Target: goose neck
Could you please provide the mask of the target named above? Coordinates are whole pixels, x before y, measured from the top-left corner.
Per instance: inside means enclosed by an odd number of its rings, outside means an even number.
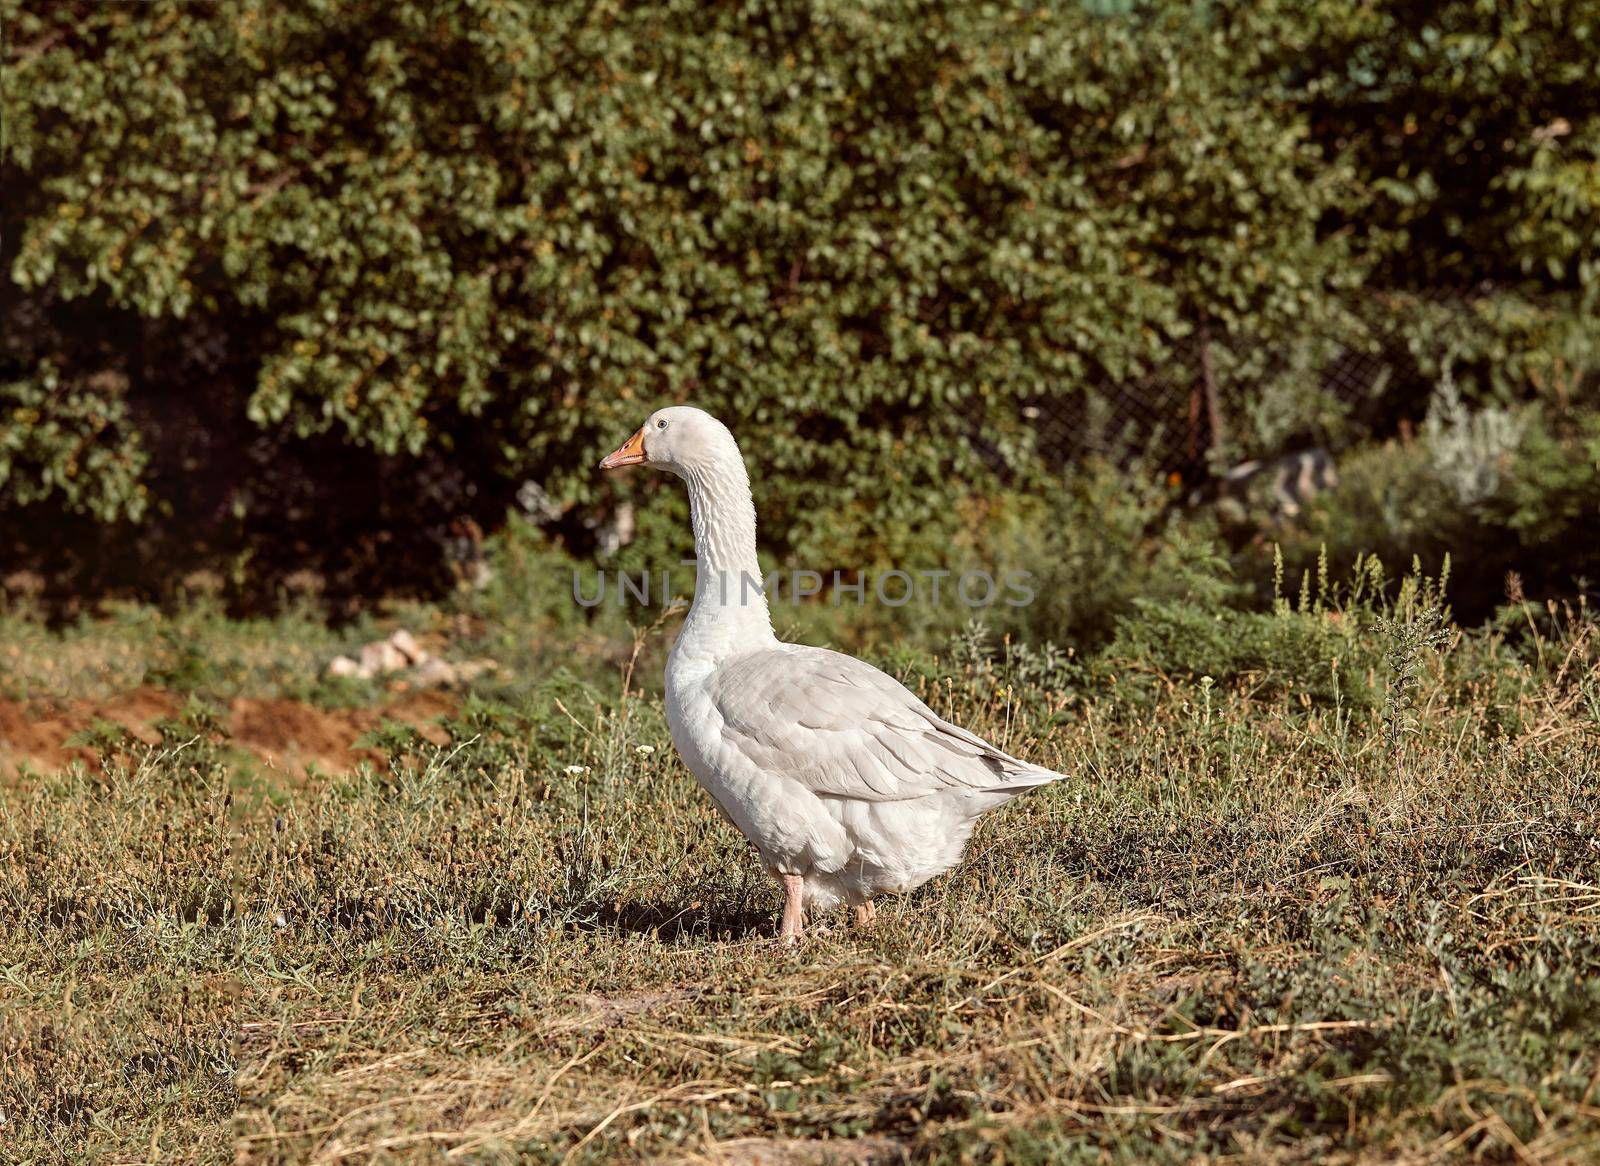
[[[756,519],[747,473],[741,458],[735,457],[688,469],[684,474],[688,488],[696,556],[696,593],[685,632],[703,634],[715,627],[715,634],[703,637],[715,641],[717,651],[774,640],[756,547]]]

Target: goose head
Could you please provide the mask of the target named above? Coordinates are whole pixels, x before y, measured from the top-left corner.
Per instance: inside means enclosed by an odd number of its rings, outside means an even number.
[[[697,472],[741,462],[737,444],[725,425],[701,409],[688,406],[673,406],[656,410],[626,442],[600,462],[601,469],[643,464],[666,470],[685,478],[695,477]]]

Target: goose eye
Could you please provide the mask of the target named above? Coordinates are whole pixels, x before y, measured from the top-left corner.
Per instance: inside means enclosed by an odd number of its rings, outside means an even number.
[[[657,423],[657,429],[665,429],[669,423],[665,419],[660,419]]]

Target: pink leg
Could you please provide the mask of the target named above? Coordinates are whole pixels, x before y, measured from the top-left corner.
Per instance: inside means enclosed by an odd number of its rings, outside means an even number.
[[[798,944],[803,928],[803,911],[802,902],[803,880],[801,875],[784,874],[780,876],[785,892],[785,900],[779,934],[780,942],[790,945]]]
[[[858,928],[870,928],[875,920],[875,904],[869,899],[862,903],[854,905],[853,909],[854,919],[854,926]]]

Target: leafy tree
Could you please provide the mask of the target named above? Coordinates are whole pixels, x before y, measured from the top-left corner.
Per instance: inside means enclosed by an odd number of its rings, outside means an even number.
[[[1483,280],[1507,282],[1535,276],[1551,287],[1580,291],[1590,312],[1600,305],[1600,20],[1600,5],[1591,0],[1514,0],[1490,4],[1466,0],[1432,3],[1392,0],[1383,4],[1318,5],[1304,37],[1282,43],[1286,64],[1302,83],[1315,137],[1329,152],[1348,152],[1369,192],[1351,226],[1369,237],[1387,259],[1382,278],[1392,286],[1466,285]]]
[[[254,556],[251,567],[341,553],[353,539],[438,531],[455,514],[496,518],[521,480],[535,478],[559,501],[588,504],[635,485],[599,479],[593,462],[659,402],[690,399],[726,416],[762,469],[764,513],[778,544],[821,560],[878,549],[845,541],[944,521],[952,497],[992,482],[1001,466],[1029,481],[1041,468],[1022,406],[1077,398],[1105,379],[1138,377],[1199,326],[1269,344],[1336,322],[1365,271],[1363,188],[1338,136],[1357,134],[1358,88],[1332,83],[1339,46],[1378,40],[1390,26],[1284,4],[1008,4],[755,0],[747,5],[381,0],[0,3],[5,28],[4,325],[0,333],[0,508],[37,543],[41,537],[40,508],[155,525],[151,555]],[[1543,234],[1509,245],[1519,256],[1552,254],[1564,244]],[[1536,149],[1510,198],[1535,196]],[[1366,142],[1348,152],[1370,170],[1386,155]],[[1317,51],[1298,73],[1284,63],[1307,40]]]

